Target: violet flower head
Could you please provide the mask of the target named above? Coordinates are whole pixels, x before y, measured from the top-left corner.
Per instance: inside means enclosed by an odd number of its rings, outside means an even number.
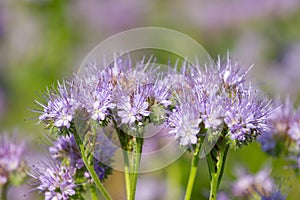
[[[224,120],[229,129],[230,136],[232,140],[236,140],[241,143],[246,142],[250,142],[255,139],[263,132],[268,130],[268,117],[271,113],[273,111],[271,105],[271,101],[262,98],[254,91],[249,86],[249,89],[244,91],[244,94],[243,94],[229,105]]]
[[[171,93],[172,89],[170,85],[167,83],[161,80],[157,80],[154,84],[152,89],[153,93],[152,95],[154,99],[156,102],[161,104],[165,107],[169,107],[167,106],[171,105]]]
[[[122,96],[118,103],[118,116],[120,117],[122,124],[127,124],[131,125],[135,122],[141,122],[144,116],[145,117],[146,117],[150,115],[149,107],[149,103],[147,101],[147,97],[143,91],[142,92],[140,88],[139,90],[134,93],[133,96]]]
[[[94,169],[97,175],[102,182],[105,178],[107,178],[109,167],[103,164],[96,159],[94,159]]]
[[[9,180],[10,182],[10,177],[13,173],[17,173],[20,177],[24,175],[23,174],[25,169],[25,163],[23,159],[22,160],[22,155],[24,151],[24,143],[19,143],[19,144],[11,140],[5,135],[3,135],[2,137],[1,135],[0,148],[0,186],[6,184]]]
[[[75,179],[76,169],[72,167],[68,167],[64,165],[61,165],[54,163],[50,165],[45,164],[36,169],[36,175],[31,175],[33,178],[37,180],[37,188],[40,192],[44,194],[45,198],[45,200],[50,200],[55,199],[60,200],[75,199],[71,197],[75,197],[76,193],[76,189],[77,185],[75,183]]]
[[[299,146],[300,146],[300,120],[299,122],[295,121],[291,122],[288,132],[288,134],[295,143]]]
[[[43,105],[43,104],[36,101],[39,105],[43,107],[43,111],[41,116],[39,117],[40,121],[44,122],[48,125],[52,125],[52,124],[56,127],[61,128],[63,127],[70,128],[71,122],[73,120],[73,116],[77,107],[78,107],[78,104],[76,100],[77,94],[75,87],[74,87],[69,84],[69,86],[65,85],[68,83],[64,82],[61,85],[58,81],[58,87],[55,91],[55,89],[50,90],[46,95],[47,105]]]
[[[69,162],[71,167],[75,168],[80,169],[85,166],[80,156],[80,153],[73,135],[67,136],[69,135],[66,136],[62,136],[57,139],[58,140],[54,142],[54,146],[49,147],[49,151],[53,159],[61,162],[64,161],[62,162],[66,161]]]
[[[300,137],[300,121],[299,114],[295,111],[293,107],[293,103],[287,98],[284,103],[280,105],[276,111],[272,114],[269,120],[269,123],[271,127],[269,130],[265,131],[263,135],[259,138],[259,142],[260,142],[263,150],[273,156],[278,156],[283,155],[289,157],[299,153]]]
[[[256,173],[258,174],[250,174],[246,172],[244,172],[240,173],[238,179],[233,183],[232,188],[232,192],[233,196],[241,198],[252,199],[258,199],[256,198],[267,200],[284,200],[286,197],[281,192],[273,179],[270,175],[270,169],[266,168]]]
[[[214,99],[212,98],[205,100],[202,103],[202,108],[201,117],[203,120],[205,128],[216,130],[223,128],[225,112],[224,106],[222,105],[223,103],[221,98],[215,97]]]
[[[167,122],[170,128],[169,134],[174,135],[176,139],[178,139],[180,145],[188,147],[198,142],[198,135],[200,131],[200,124],[202,121],[199,110],[196,105],[198,104],[195,104],[181,103],[179,106],[175,107],[169,115],[168,122]]]
[[[222,134],[230,140],[234,144],[238,146],[251,142],[257,138],[261,133],[269,128],[268,123],[268,118],[273,110],[270,100],[262,95],[259,95],[257,91],[252,88],[250,83],[247,83],[246,76],[252,67],[245,71],[236,63],[233,63],[228,56],[225,66],[220,60],[220,57],[217,64],[206,65],[204,69],[200,67],[190,67],[184,83],[190,85],[186,88],[191,88],[194,98],[190,100],[187,104],[198,104],[196,109],[203,123],[205,129],[210,129],[205,133],[212,135],[213,137]],[[186,95],[184,91],[178,95],[181,98]]]
[[[115,108],[116,105],[115,105],[113,97],[112,88],[113,90],[111,83],[107,82],[103,82],[100,78],[100,80],[98,80],[97,84],[93,84],[85,83],[86,87],[82,87],[81,89],[82,99],[83,104],[82,107],[83,107],[90,113],[91,117],[91,119],[99,121],[103,121],[109,116],[110,112],[110,110]]]

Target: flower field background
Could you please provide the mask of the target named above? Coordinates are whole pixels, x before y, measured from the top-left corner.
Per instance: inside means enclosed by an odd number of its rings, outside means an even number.
[[[260,87],[270,98],[285,100],[288,96],[294,104],[290,107],[298,108],[300,104],[300,27],[300,2],[296,0],[277,0],[261,2],[257,0],[195,1],[191,0],[185,1],[140,1],[54,0],[5,0],[0,2],[0,132],[7,135],[12,135],[15,141],[24,142],[24,151],[22,156],[29,168],[33,168],[49,157],[48,146],[54,146],[42,126],[36,125],[39,116],[30,110],[36,107],[33,100],[43,94],[46,89],[58,80],[69,79],[77,72],[85,56],[100,42],[114,34],[133,28],[150,26],[168,28],[184,33],[199,42],[216,61],[219,56],[226,58],[228,50],[233,60],[237,61],[247,70],[253,63],[254,66],[248,75],[256,87]],[[230,148],[218,198],[238,198],[244,186],[250,183],[258,187],[262,183],[266,186],[275,184],[288,199],[295,200],[300,197],[300,176],[295,170],[300,164],[293,166],[288,165],[284,156],[276,158],[270,156],[262,150],[262,145],[258,142],[254,142],[236,151]],[[155,172],[141,174],[138,181],[136,199],[150,200],[159,199],[183,199],[188,178],[191,156],[186,153],[172,164]],[[209,179],[207,163],[201,158],[191,199],[207,199],[209,192]],[[104,184],[113,199],[122,199],[126,196],[123,172],[114,170]],[[7,199],[44,199],[33,187],[29,176],[24,185],[9,188]],[[168,60],[168,55],[162,53],[158,59]]]

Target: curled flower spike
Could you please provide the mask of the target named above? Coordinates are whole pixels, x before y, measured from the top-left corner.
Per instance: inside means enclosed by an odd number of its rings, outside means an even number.
[[[80,169],[85,166],[80,156],[80,153],[73,135],[71,136],[67,136],[69,135],[65,136],[62,136],[57,139],[54,143],[54,146],[49,147],[49,151],[53,159],[64,162],[65,161],[69,162],[71,167],[75,168]]]
[[[54,142],[54,146],[49,147],[49,151],[51,156],[54,160],[61,164],[69,166],[77,170],[82,170],[88,172],[85,168],[84,163],[81,157],[80,153],[73,135],[69,136],[61,136]],[[94,155],[93,164],[94,162],[94,168],[97,174],[102,181],[107,178],[110,173],[111,168],[107,165],[111,164],[116,148],[113,148],[109,142],[107,137],[102,135],[104,133],[97,133],[96,149]]]

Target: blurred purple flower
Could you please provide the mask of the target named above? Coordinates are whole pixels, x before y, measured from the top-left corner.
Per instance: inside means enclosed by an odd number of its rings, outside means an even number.
[[[275,0],[271,2],[267,1],[262,2],[257,0],[252,1],[248,0],[241,1],[235,0],[229,0],[217,3],[213,1],[201,2],[193,0],[190,0],[184,4],[180,4],[183,8],[181,9],[185,12],[181,15],[186,15],[190,21],[194,24],[209,30],[212,31],[220,32],[220,29],[224,29],[230,27],[239,27],[239,25],[255,19],[259,19],[268,18],[268,16],[272,16],[274,18],[279,18],[288,14],[296,10],[300,3],[296,0]],[[214,13],[224,13],[221,15],[217,15]]]
[[[80,19],[84,21],[82,23],[94,28],[97,27],[102,31],[119,31],[132,26],[136,26],[144,18],[146,19],[147,14],[153,7],[151,2],[142,2],[134,0],[131,0],[127,2],[121,2],[115,3],[117,2],[104,1],[100,2],[96,0],[88,0],[84,1],[75,1],[70,10],[76,10],[75,12],[77,13],[74,17],[80,16]],[[111,19],[110,24],[106,19]],[[85,12],[88,10],[90,12]]]
[[[299,147],[300,145],[300,124],[299,122],[295,122],[295,121],[291,123],[289,128],[288,133],[290,135],[291,139],[295,141]]]
[[[57,161],[61,164],[66,164],[72,168],[79,170],[86,170],[84,167],[84,163],[82,159],[74,137],[73,135],[69,136],[61,136],[54,142],[54,146],[49,147],[49,151],[53,159]],[[97,141],[95,145],[94,160],[94,168],[97,174],[102,181],[108,176],[110,168],[109,167],[112,161],[112,158],[116,149],[105,135],[104,137],[102,133],[97,133]]]
[[[287,154],[293,154],[300,151],[294,148],[300,145],[300,135],[299,114],[293,109],[293,104],[290,99],[286,99],[284,103],[270,116],[269,123],[271,127],[270,129],[265,131],[259,139],[259,143],[260,142],[264,151],[274,156],[279,156],[283,154],[287,157]]]
[[[0,147],[0,185],[4,185],[5,184],[9,181],[10,177],[10,175],[17,172],[21,175],[21,172],[24,167],[24,161],[22,158],[25,146],[23,142],[21,143],[17,143],[8,138],[5,134],[1,136]]]
[[[299,60],[300,47],[300,43],[298,42],[296,43],[291,45],[286,48],[287,50],[283,52],[282,58],[275,63],[272,63],[272,65],[266,74],[267,81],[271,83],[272,84],[269,84],[272,88],[274,92],[278,93],[280,96],[284,96],[288,93],[291,97],[296,98],[299,94],[300,87],[298,86],[300,85],[299,76],[300,70],[299,66],[300,58]],[[279,80],[281,81],[276,81]]]
[[[286,198],[281,192],[276,185],[274,181],[270,176],[270,169],[266,168],[253,175],[248,173],[244,171],[240,171],[238,179],[233,183],[232,188],[232,192],[233,196],[241,198],[258,198],[268,200],[282,200]]]
[[[224,192],[219,192],[217,196],[217,200],[229,200],[229,199],[228,195]]]

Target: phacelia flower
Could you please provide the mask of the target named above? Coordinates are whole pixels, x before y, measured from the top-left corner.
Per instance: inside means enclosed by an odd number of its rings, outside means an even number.
[[[198,135],[200,131],[200,124],[202,120],[200,117],[199,112],[198,110],[194,109],[195,107],[191,105],[187,104],[183,104],[173,109],[173,110],[170,114],[169,118],[168,119],[168,124],[171,129],[168,134],[174,135],[176,139],[180,140],[180,145],[185,146],[190,146],[191,144],[195,144],[199,141],[198,140],[197,134]]]
[[[274,200],[276,199],[283,200],[286,198],[285,197],[278,188],[273,179],[270,175],[270,171],[267,167],[254,175],[248,173],[244,171],[240,173],[238,179],[233,183],[232,188],[232,195],[235,197],[243,198],[247,199],[251,198],[256,199],[256,198],[268,200]]]
[[[110,110],[114,108],[115,106],[114,100],[112,95],[113,93],[113,88],[112,84],[109,79],[102,74],[98,72],[98,75],[96,69],[90,68],[91,72],[87,75],[82,78],[76,77],[76,85],[79,85],[79,91],[80,97],[78,98],[80,103],[80,107],[85,109],[90,115],[91,119],[98,121],[104,121],[110,113]]]
[[[263,132],[269,129],[268,122],[268,116],[271,114],[272,110],[270,109],[271,101],[266,100],[257,95],[255,91],[252,91],[250,87],[247,92],[247,89],[244,94],[242,94],[240,98],[236,99],[228,108],[228,110],[225,115],[225,119],[224,120],[230,131],[230,135],[231,139],[241,141],[250,142]]]
[[[39,105],[43,107],[44,111],[43,109],[42,115],[39,118],[39,120],[44,122],[49,125],[53,124],[56,127],[61,128],[63,127],[70,128],[71,122],[73,118],[75,111],[78,106],[78,104],[76,100],[77,94],[75,88],[69,84],[68,87],[66,82],[63,82],[63,84],[58,83],[58,87],[55,91],[55,89],[48,91],[47,96],[45,97],[47,101],[48,101],[46,105],[43,105],[43,104],[36,101]]]
[[[37,183],[37,188],[40,192],[44,194],[45,198],[45,200],[50,200],[54,199],[61,200],[74,199],[76,192],[76,188],[77,186],[75,182],[75,179],[76,169],[72,167],[68,167],[64,165],[56,164],[58,163],[54,163],[50,165],[45,164],[36,169],[36,174],[31,176],[36,179]]]
[[[218,136],[222,133],[234,144],[239,145],[248,143],[255,139],[264,131],[268,130],[268,118],[273,110],[270,99],[269,101],[265,96],[257,94],[259,92],[252,88],[250,83],[247,83],[246,76],[249,71],[252,67],[245,71],[236,63],[233,64],[229,56],[225,65],[219,59],[217,64],[206,65],[203,69],[199,66],[191,66],[185,70],[185,80],[183,83],[181,93],[177,85],[175,90],[179,99],[185,99],[187,94],[192,93],[193,98],[190,99],[184,102],[190,106],[192,111],[197,113],[203,125],[203,128],[210,131],[204,131],[206,134]],[[182,104],[181,100],[177,101]]]
[[[290,147],[293,148],[294,144],[299,145],[299,122],[298,117],[299,119],[298,113],[294,110],[292,102],[287,98],[283,104],[279,105],[277,111],[273,112],[269,119],[270,129],[264,132],[264,133],[259,139],[260,142],[264,151],[274,156],[280,156],[284,152],[288,152]]]
[[[69,135],[65,136],[62,136],[57,139],[54,143],[54,146],[49,147],[49,151],[53,159],[57,160],[58,161],[65,161],[70,162],[70,166],[71,166],[74,168],[81,169],[84,165],[84,164],[81,158],[80,153],[73,135],[67,136]]]
[[[146,97],[141,93],[138,92],[134,94],[133,99],[132,97],[128,96],[121,97],[121,99],[118,105],[118,116],[120,117],[123,124],[127,124],[131,125],[135,122],[140,122],[144,116],[145,117],[146,117],[150,115],[149,106],[149,102],[148,104]]]
[[[9,139],[6,135],[2,135],[1,137],[0,146],[0,186],[5,184],[10,181],[16,184],[14,180],[10,180],[11,176],[15,174],[20,178],[18,179],[22,180],[26,177],[25,171],[26,165],[25,167],[25,162],[22,158],[24,151],[24,143],[17,143]]]

